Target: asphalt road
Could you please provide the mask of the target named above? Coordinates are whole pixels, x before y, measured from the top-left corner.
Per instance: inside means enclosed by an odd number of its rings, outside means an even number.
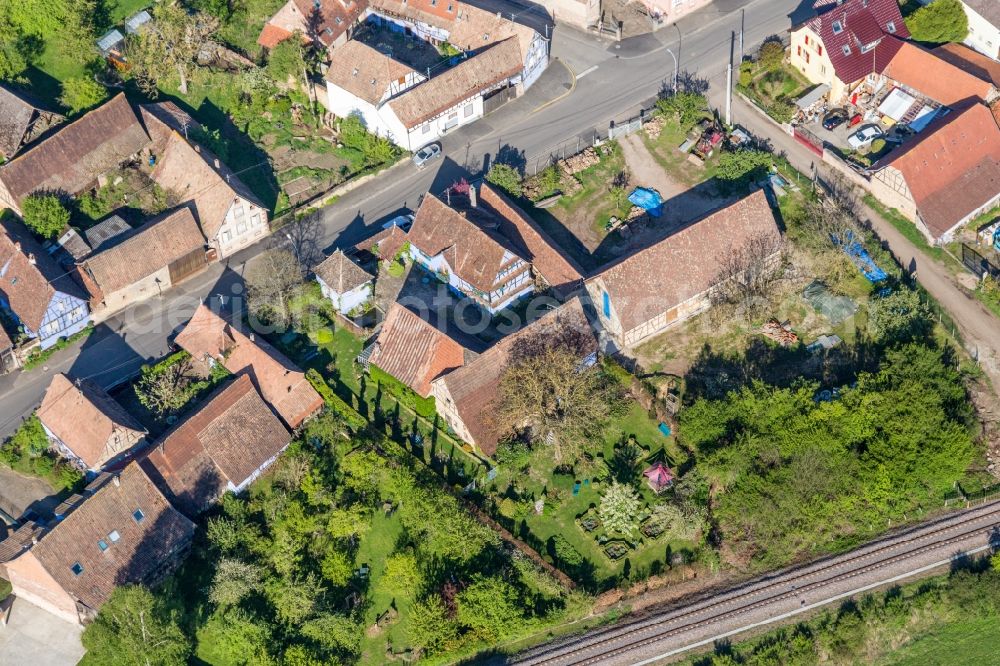
[[[845,554],[827,558],[799,567],[771,573],[733,588],[678,602],[625,623],[593,631],[528,651],[508,662],[525,666],[563,666],[567,665],[638,666],[664,662],[689,650],[710,647],[713,643],[768,624],[783,621],[827,604],[858,595],[870,590],[956,565],[964,558],[1000,544],[1000,502],[993,502],[980,507],[956,513],[880,539]]]
[[[520,160],[530,170],[553,155],[591,140],[596,132],[606,132],[609,122],[632,115],[651,102],[663,84],[673,77],[673,60],[667,49],[679,58],[680,69],[708,79],[715,90],[723,87],[733,31],[739,31],[741,5],[745,10],[745,43],[748,47],[790,27],[789,15],[809,3],[792,0],[720,0],[655,34],[632,38],[619,44],[558,25],[552,29],[552,63],[542,79],[526,94],[487,117],[447,136],[442,142],[446,157],[433,167],[418,171],[410,165],[401,166],[348,194],[320,212],[325,249],[352,244],[371,234],[382,221],[403,209],[414,209],[425,191],[441,192],[459,178],[480,175],[500,152]],[[274,242],[273,238],[250,248],[170,291],[126,311],[104,323],[85,342],[55,354],[46,367],[0,378],[0,436],[6,436],[37,406],[52,375],[57,372],[90,378],[107,387],[129,378],[145,362],[165,353],[171,333],[186,320],[202,300],[217,294],[231,295],[250,259]],[[533,24],[544,26],[546,19],[536,10],[525,15]],[[504,6],[503,0],[482,0],[494,7]],[[524,5],[507,5],[516,13],[526,12]]]

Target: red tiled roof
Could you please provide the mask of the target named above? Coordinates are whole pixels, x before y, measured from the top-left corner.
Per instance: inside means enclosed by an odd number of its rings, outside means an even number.
[[[186,326],[176,337],[175,343],[187,351],[199,362],[210,356],[235,375],[246,370],[265,399],[281,417],[290,429],[295,429],[305,420],[320,410],[323,405],[322,399],[305,377],[304,373],[283,355],[260,338],[250,339],[236,327],[203,304],[196,311]]]
[[[210,152],[200,146],[190,143],[176,131],[172,131],[165,143],[162,154],[157,156],[157,162],[151,174],[152,180],[162,187],[180,203],[192,204],[205,237],[211,240],[218,235],[236,196],[256,206],[264,208],[258,199],[236,175]]]
[[[257,41],[262,46],[269,49],[273,48],[279,43],[292,36],[293,33],[280,27],[270,23],[266,23]]]
[[[266,23],[257,41],[262,46],[269,49],[291,36],[297,30],[307,39],[311,38],[327,47],[331,45],[354,25],[363,14],[367,6],[366,0],[288,0]]]
[[[512,77],[523,69],[523,63],[517,41],[511,38],[490,47],[424,82],[409,89],[387,103],[405,127],[412,129],[466,100]]]
[[[994,87],[1000,87],[1000,63],[962,44],[950,43],[933,48],[932,53],[945,61],[983,81],[992,83]],[[996,5],[1000,8],[1000,2]]]
[[[93,493],[39,539],[31,552],[64,590],[91,609],[98,609],[110,596],[116,586],[132,583],[149,583],[169,568],[174,555],[189,545],[195,529],[192,523],[171,506],[139,466],[133,462],[125,467],[118,475],[104,475],[92,484]],[[71,570],[76,562],[83,568],[78,576]],[[98,543],[103,541],[108,547],[103,551]],[[133,514],[141,510],[140,520]]]
[[[228,484],[239,487],[290,443],[291,435],[257,391],[248,375],[244,373],[214,393],[191,415],[168,432],[149,452],[144,461],[144,468],[176,506],[193,516],[205,509],[225,491]]]
[[[415,72],[413,68],[386,55],[360,41],[352,40],[334,50],[330,57],[330,65],[325,76],[326,81],[373,105],[378,105],[389,90],[391,84]]]
[[[369,273],[351,259],[342,250],[338,249],[314,268],[313,272],[332,290],[338,294],[344,294],[373,280],[375,276]]]
[[[96,468],[106,459],[107,449],[112,433],[117,429],[131,430],[140,435],[147,431],[102,388],[90,380],[81,380],[79,386],[64,374],[58,373],[53,377],[36,413],[39,419],[49,431],[57,437],[90,468]]]
[[[887,163],[901,172],[916,203],[919,214],[925,225],[936,238],[940,238],[968,215],[984,205],[1000,193],[1000,129],[989,108],[982,104],[976,103],[961,111],[954,111],[934,121],[907,144],[889,154]]]
[[[105,296],[129,286],[153,274],[172,263],[195,252],[204,251],[205,239],[189,208],[180,208],[151,220],[141,227],[127,232],[116,238],[82,262],[82,268],[95,283],[101,294]]]
[[[431,193],[426,193],[408,235],[410,244],[431,258],[443,253],[452,271],[475,288],[485,292],[492,292],[497,285],[497,277],[501,269],[522,258],[498,238],[477,225],[464,214],[446,205]],[[511,275],[501,279],[508,281],[515,276]]]
[[[774,215],[763,190],[757,191],[719,210],[652,245],[620,259],[590,277],[587,282],[601,279],[625,332],[708,290],[717,280],[723,257],[732,248],[756,236],[765,235],[776,238],[781,236]]]
[[[399,303],[392,304],[377,339],[376,345],[369,359],[370,363],[407,385],[422,397],[430,396],[431,382],[442,374],[459,367],[465,363],[466,348]]]
[[[86,301],[86,297],[76,283],[41,246],[24,226],[11,217],[0,221],[0,295],[7,303],[10,309],[26,327],[37,334],[56,290]]]
[[[122,92],[109,101],[61,128],[55,133],[0,168],[0,178],[17,201],[36,191],[54,191],[76,194],[102,174],[117,166],[149,143],[149,137]]]
[[[521,254],[530,262],[537,273],[556,291],[563,295],[567,295],[582,285],[583,271],[573,259],[563,254],[559,247],[537,223],[507,197],[484,181],[480,191],[480,201],[491,209],[501,221],[500,232],[516,246]]]
[[[391,225],[388,229],[384,229],[372,236],[356,244],[355,249],[362,251],[367,251],[377,255],[382,260],[392,260],[408,240],[408,233],[396,225]]]
[[[500,380],[514,345],[522,337],[538,334],[544,335],[565,327],[570,327],[593,334],[593,345],[589,352],[598,352],[598,339],[584,312],[580,297],[576,297],[516,332],[502,339],[463,367],[453,370],[436,381],[444,384],[462,421],[475,439],[475,444],[487,455],[494,455],[501,434],[491,425],[489,415],[497,395]]]
[[[993,84],[987,80],[981,79],[937,56],[932,52],[911,43],[905,43],[899,50],[889,63],[884,72],[885,76],[912,89],[933,100],[945,105],[950,106],[973,99],[983,101],[989,96]]]
[[[821,13],[804,23],[819,36],[839,79],[848,84],[858,81],[873,72],[881,73],[902,44],[901,39],[908,39],[910,35],[902,17],[897,0],[848,0],[840,5],[816,6]],[[878,42],[872,50],[863,53],[861,47]],[[891,33],[886,26],[891,22],[896,30]],[[842,28],[835,34],[833,26],[835,22]],[[845,45],[849,50],[848,54],[844,52]]]

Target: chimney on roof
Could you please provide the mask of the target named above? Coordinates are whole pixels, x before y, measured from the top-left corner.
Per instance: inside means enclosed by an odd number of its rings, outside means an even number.
[[[470,184],[469,189],[469,194],[470,206],[474,208],[477,207],[477,196],[476,187],[474,184]]]
[[[120,487],[120,479],[119,474],[115,474],[112,478],[113,483],[116,487]]]
[[[28,256],[28,260],[30,265],[36,265],[36,259],[34,254],[29,252]]]
[[[214,165],[217,170],[221,168],[220,160],[217,158],[215,158],[214,161]]]
[[[14,247],[16,251],[20,252],[22,250],[22,246],[20,241],[15,241],[14,243]]]
[[[201,151],[201,148],[199,144],[194,144],[195,151],[198,153],[202,152]]]
[[[249,339],[251,342],[255,342],[255,335],[252,331],[249,335]]]

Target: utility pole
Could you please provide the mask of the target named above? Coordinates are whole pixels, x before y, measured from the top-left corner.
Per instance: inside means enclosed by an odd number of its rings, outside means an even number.
[[[725,118],[727,127],[732,125],[731,118],[731,108],[732,86],[732,63],[730,62],[727,67],[727,75],[726,108]]]
[[[735,39],[735,32],[731,32],[730,59],[727,68],[726,97],[726,106],[725,121],[727,126],[732,126],[731,117],[732,87],[732,76]]]

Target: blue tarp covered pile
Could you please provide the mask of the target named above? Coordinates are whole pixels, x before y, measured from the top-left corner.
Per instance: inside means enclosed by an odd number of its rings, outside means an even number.
[[[662,214],[662,208],[663,200],[659,193],[653,189],[639,187],[635,189],[629,196],[628,200],[634,205],[644,209],[653,217],[660,217]]]
[[[852,232],[849,231],[844,234],[843,239],[833,235],[834,242],[841,247],[851,260],[870,282],[877,283],[886,279],[887,275],[873,260],[860,242],[854,239]]]

